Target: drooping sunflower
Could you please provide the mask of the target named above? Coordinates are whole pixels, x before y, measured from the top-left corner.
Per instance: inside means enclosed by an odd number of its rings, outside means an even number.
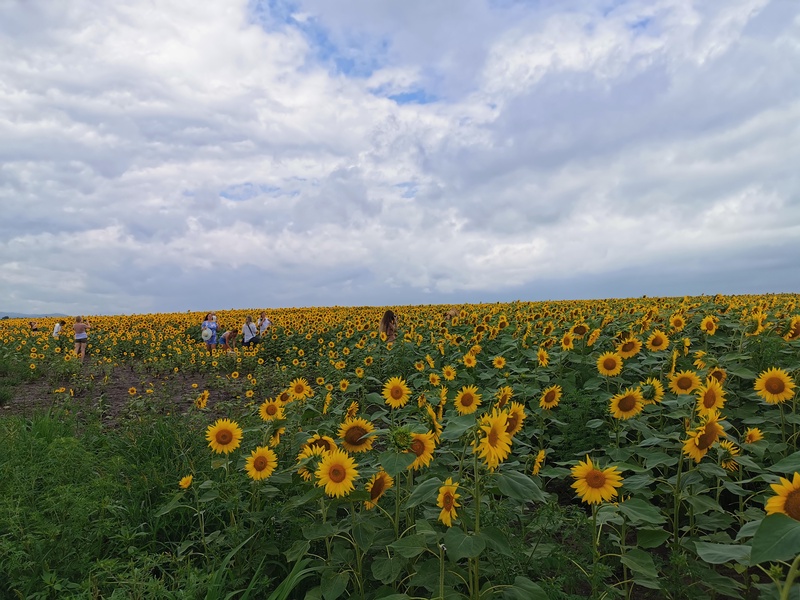
[[[492,364],[495,369],[502,369],[504,368],[506,364],[506,359],[501,356],[497,356],[493,359]]]
[[[358,413],[360,407],[358,401],[352,401],[348,407],[346,412],[345,419],[350,419],[355,418]]]
[[[182,489],[187,489],[191,486],[193,479],[193,475],[190,474],[180,479],[179,483],[179,487]]]
[[[454,380],[456,376],[456,370],[450,365],[445,365],[442,369],[442,376],[445,380],[450,381]]]
[[[544,347],[539,347],[537,351],[537,361],[540,367],[546,367],[549,363],[549,355],[547,351]]]
[[[712,315],[708,315],[701,320],[700,328],[702,332],[712,337],[716,332],[718,327],[718,322],[716,317]]]
[[[724,433],[724,429],[720,423],[721,419],[717,413],[713,412],[703,418],[706,420],[698,427],[688,433],[689,437],[684,441],[683,452],[689,456],[698,464],[709,450],[718,440],[720,436]]]
[[[617,488],[622,486],[623,481],[618,468],[613,466],[601,470],[594,465],[588,454],[585,461],[580,461],[571,470],[575,482],[571,485],[576,491],[582,502],[590,504],[599,504],[605,501],[609,501],[617,496]]]
[[[242,435],[242,430],[236,422],[224,418],[218,420],[207,428],[206,437],[208,444],[214,452],[228,454],[240,446]]]
[[[357,465],[352,457],[342,450],[337,450],[325,454],[316,470],[317,485],[325,488],[325,493],[331,497],[342,497],[350,493],[354,488],[354,482],[358,475]]]
[[[534,465],[531,473],[536,476],[540,473],[541,468],[544,464],[546,457],[546,450],[540,449],[537,454],[534,461]]]
[[[665,394],[664,386],[658,378],[651,377],[641,384],[642,394],[645,405],[650,404],[656,404],[662,402]]]
[[[343,440],[342,445],[347,451],[357,453],[371,450],[373,442],[373,436],[369,435],[374,429],[372,423],[362,418],[347,419],[340,427],[338,433],[339,437]]]
[[[337,445],[334,439],[326,435],[322,435],[318,433],[312,436],[306,441],[305,446],[315,447],[314,446],[323,448],[326,451],[332,451],[337,449]]]
[[[479,394],[476,386],[471,385],[469,386],[463,386],[457,395],[454,402],[459,415],[473,414],[481,403],[481,395]]]
[[[684,370],[673,374],[669,378],[669,390],[678,395],[687,395],[702,385],[701,380],[694,371]]]
[[[497,402],[497,408],[503,408],[513,396],[513,388],[510,386],[503,386],[498,389],[495,395]]]
[[[386,404],[395,409],[403,407],[409,400],[411,392],[405,381],[399,377],[391,377],[384,386],[382,394]]]
[[[302,400],[313,395],[313,391],[309,385],[307,379],[301,377],[295,379],[290,382],[289,391],[288,389],[290,395],[293,400]]]
[[[259,406],[259,414],[262,420],[266,421],[277,420],[285,420],[285,412],[279,400],[268,399]]]
[[[549,410],[557,407],[560,401],[563,391],[560,385],[552,385],[544,390],[540,399],[539,406],[544,409]]]
[[[789,341],[794,341],[800,339],[800,316],[793,316],[790,321],[787,332],[783,337],[784,340]]]
[[[707,378],[713,378],[717,380],[720,384],[724,384],[724,383],[727,378],[727,373],[722,367],[717,366],[710,369],[707,375]]]
[[[439,519],[446,527],[451,527],[453,519],[457,518],[457,513],[456,509],[461,505],[457,501],[460,495],[457,491],[459,484],[452,481],[452,478],[447,478],[443,485],[440,486],[437,498],[437,507],[442,509],[439,515]]]
[[[561,346],[562,350],[567,351],[574,349],[574,335],[568,331],[563,334],[561,341]]]
[[[647,339],[646,345],[649,350],[654,352],[666,350],[670,343],[669,339],[665,333],[659,330],[655,330]]]
[[[297,472],[304,481],[310,481],[322,457],[329,452],[324,447],[315,445],[316,446],[305,445],[300,451],[297,456],[298,463],[302,463],[298,466]]]
[[[364,505],[367,510],[373,509],[377,504],[379,499],[384,495],[386,491],[392,488],[394,484],[394,479],[382,469],[374,474],[366,485],[366,491],[370,493],[370,500],[365,501]]]
[[[434,442],[438,444],[440,440],[440,437],[443,430],[443,427],[437,417],[436,413],[430,404],[426,404],[425,408],[432,430],[434,437]]]
[[[636,355],[641,351],[642,343],[637,337],[631,337],[624,340],[616,346],[616,350],[617,354],[624,359],[630,358]]]
[[[762,431],[758,428],[749,428],[745,431],[744,438],[744,443],[750,444],[755,443],[764,439]]]
[[[644,400],[641,390],[637,388],[628,388],[621,392],[615,395],[610,400],[609,411],[615,419],[627,420],[637,415],[643,410],[644,404]]]
[[[723,440],[719,442],[719,446],[722,450],[722,455],[720,459],[720,465],[725,469],[729,471],[738,471],[739,465],[735,458],[739,456],[740,452],[739,448],[732,442],[728,440]]]
[[[614,377],[620,374],[622,369],[623,363],[622,357],[615,352],[608,351],[600,355],[597,361],[597,369],[601,375],[609,377]]]
[[[768,515],[776,514],[780,513],[788,516],[800,522],[800,473],[794,472],[792,480],[781,477],[779,483],[771,484],[772,489],[776,495],[770,498],[765,505],[765,509]]]
[[[513,437],[522,429],[523,423],[526,417],[525,409],[523,404],[516,402],[512,402],[507,411],[507,423],[506,430],[509,435]]]
[[[722,409],[725,403],[725,393],[720,384],[715,378],[708,378],[706,384],[700,386],[697,390],[697,405],[696,409],[699,414],[703,415],[713,411],[718,411]]]
[[[694,352],[694,356],[695,360],[694,360],[693,364],[696,368],[701,370],[706,368],[707,365],[704,359],[706,352],[702,350]]]
[[[418,433],[412,433],[409,447],[411,451],[417,456],[413,463],[407,468],[416,471],[423,467],[427,467],[433,459],[433,455],[436,445],[434,432],[430,431],[424,434]]]
[[[276,453],[269,448],[263,447],[257,447],[246,460],[245,468],[247,473],[250,478],[256,481],[262,480],[270,477],[277,466],[278,462]]]
[[[511,451],[512,437],[507,431],[507,413],[494,409],[491,414],[484,415],[481,419],[480,426],[483,436],[477,443],[475,450],[480,458],[484,460],[489,470],[493,470],[508,457]]]
[[[594,345],[597,341],[602,333],[602,329],[594,329],[589,336],[587,340],[587,346],[590,347]]]
[[[782,369],[773,367],[761,373],[755,381],[754,388],[758,395],[764,399],[769,404],[780,404],[793,397],[795,384],[792,378]]]

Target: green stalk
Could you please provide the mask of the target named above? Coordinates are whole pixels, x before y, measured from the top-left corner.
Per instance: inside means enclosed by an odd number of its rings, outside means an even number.
[[[677,548],[679,536],[679,525],[681,496],[681,476],[684,456],[682,451],[680,455],[676,477],[675,489],[673,499],[673,544],[675,548]]]
[[[786,579],[780,592],[781,593],[780,600],[790,600],[791,589],[794,581],[800,572],[800,554],[793,561]]]

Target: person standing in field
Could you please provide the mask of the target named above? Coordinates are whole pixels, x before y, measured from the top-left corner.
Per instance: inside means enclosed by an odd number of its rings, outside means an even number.
[[[63,328],[66,324],[65,320],[60,320],[55,323],[55,325],[53,331],[52,336],[54,339],[58,339]]]
[[[243,346],[252,346],[260,341],[258,334],[258,329],[253,322],[251,317],[247,316],[244,324],[242,328],[243,342]]]
[[[397,318],[395,313],[391,310],[387,310],[384,314],[379,325],[379,332],[385,336],[387,342],[393,342],[397,336]]]
[[[207,350],[210,355],[216,347],[217,341],[217,331],[218,325],[216,321],[216,315],[213,313],[208,313],[201,325],[201,336],[206,344]]]
[[[257,324],[259,335],[263,338],[267,330],[271,326],[271,322],[267,316],[265,311],[261,311]]]
[[[88,344],[88,331],[91,327],[88,321],[84,321],[82,317],[78,316],[74,325],[73,326],[74,332],[75,354],[82,360],[84,360],[86,351]]]

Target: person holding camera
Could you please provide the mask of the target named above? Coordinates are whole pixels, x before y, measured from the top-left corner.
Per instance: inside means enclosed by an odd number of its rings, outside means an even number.
[[[252,320],[251,316],[247,316],[244,324],[242,328],[243,345],[252,347],[254,345],[260,343],[260,338],[258,334],[258,329]]]

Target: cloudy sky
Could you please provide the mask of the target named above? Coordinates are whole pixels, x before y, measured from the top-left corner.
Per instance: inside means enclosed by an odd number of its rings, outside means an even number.
[[[800,3],[795,0],[383,0],[135,0],[131,2],[0,0],[0,310],[30,313],[111,314],[237,308],[342,305],[385,305],[800,291]]]

